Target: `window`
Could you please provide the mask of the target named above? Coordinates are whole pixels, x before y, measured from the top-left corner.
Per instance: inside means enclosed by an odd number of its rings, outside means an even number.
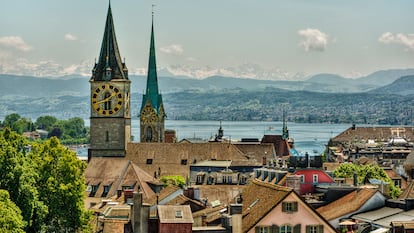
[[[91,187],[91,191],[89,195],[91,197],[95,196],[96,193],[99,187],[99,184],[95,185],[92,185]]]
[[[204,181],[204,174],[199,174],[198,176],[197,174],[196,184],[202,184]]]
[[[282,225],[280,228],[280,233],[292,233],[292,227],[289,225]]]
[[[298,203],[296,202],[282,202],[282,212],[293,213],[291,212],[296,212],[298,209]]]
[[[177,210],[175,213],[175,217],[178,218],[182,218],[182,211],[181,210]]]
[[[106,136],[105,140],[107,141],[105,142],[109,142],[109,131],[106,131],[106,135],[104,136]]]
[[[152,129],[153,128],[149,127],[148,126],[146,136],[146,140],[147,142],[151,142],[152,140]]]
[[[318,183],[318,175],[317,174],[313,174],[313,183]]]
[[[246,184],[247,182],[247,177],[243,175],[240,177],[240,182],[238,183],[242,184]]]
[[[181,161],[181,165],[187,165],[187,159],[182,159]]]
[[[271,231],[270,232],[270,227],[268,226],[256,226],[255,228],[255,232],[258,233],[270,233]]]
[[[153,159],[147,159],[146,162],[146,164],[152,164],[153,163]]]
[[[106,197],[109,192],[111,185],[104,185],[104,190],[102,194],[102,197]]]
[[[306,233],[323,233],[323,225],[307,225],[306,228]]]
[[[397,187],[401,188],[401,179],[393,179],[394,185]]]
[[[305,183],[305,176],[304,175],[300,175],[300,181],[301,183]]]

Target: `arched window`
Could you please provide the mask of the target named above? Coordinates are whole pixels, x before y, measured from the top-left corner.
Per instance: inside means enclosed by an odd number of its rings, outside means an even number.
[[[150,127],[147,128],[146,137],[146,141],[148,142],[152,141],[152,128]]]
[[[111,110],[111,101],[109,100],[105,102],[104,103],[104,110]],[[106,92],[104,96],[104,99],[106,99],[110,97],[112,95],[108,92]]]

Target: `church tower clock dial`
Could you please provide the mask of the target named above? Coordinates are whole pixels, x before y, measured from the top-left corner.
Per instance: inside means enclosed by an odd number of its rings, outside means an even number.
[[[91,103],[92,101],[92,107],[95,111],[101,115],[106,116],[110,116],[118,112],[122,108],[123,104],[123,95],[120,89],[112,84],[106,83],[96,87],[92,94]]]
[[[128,77],[128,70],[124,61],[122,62],[116,38],[112,14],[111,5],[109,4],[104,33],[99,58],[92,71],[92,76],[90,80],[90,146],[88,152],[89,160],[93,157],[125,157],[127,144],[131,141],[130,93],[130,81]]]

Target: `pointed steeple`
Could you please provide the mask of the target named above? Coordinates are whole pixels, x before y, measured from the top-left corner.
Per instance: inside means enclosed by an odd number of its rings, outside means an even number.
[[[282,138],[285,140],[289,138],[289,133],[288,131],[286,118],[285,113],[285,109],[281,110],[283,111],[283,117],[282,115],[283,120],[282,133]]]
[[[151,101],[150,102],[152,106],[157,112],[159,111],[162,104],[162,97],[160,93],[159,95],[158,83],[157,72],[156,61],[155,46],[154,37],[153,14],[152,16],[151,35],[150,42],[149,59],[148,68],[147,79],[146,92],[144,96],[143,101],[142,107],[144,107],[147,101]]]
[[[109,3],[107,17],[105,27],[101,48],[99,59],[95,66],[93,70],[92,80],[97,81],[109,81],[113,79],[128,79],[128,74],[126,65],[122,62],[116,38],[110,2]]]

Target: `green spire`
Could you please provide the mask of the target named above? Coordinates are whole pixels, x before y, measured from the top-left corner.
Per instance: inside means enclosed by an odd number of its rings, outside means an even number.
[[[162,104],[162,97],[159,93],[158,86],[157,72],[156,61],[155,49],[154,34],[153,20],[153,16],[152,15],[151,36],[150,43],[149,58],[147,80],[146,92],[143,98],[142,108],[143,108],[148,100],[151,104],[154,109],[158,112],[160,107]]]
[[[121,58],[116,38],[110,2],[109,3],[108,10],[103,38],[98,63],[96,63],[93,70],[93,74],[92,79],[96,81],[101,81],[105,80],[108,81],[112,79],[128,79],[127,74],[127,69]]]
[[[281,110],[283,111],[283,117],[282,115],[283,120],[282,133],[282,138],[285,140],[289,138],[289,134],[288,130],[287,125],[285,114],[285,109]]]

